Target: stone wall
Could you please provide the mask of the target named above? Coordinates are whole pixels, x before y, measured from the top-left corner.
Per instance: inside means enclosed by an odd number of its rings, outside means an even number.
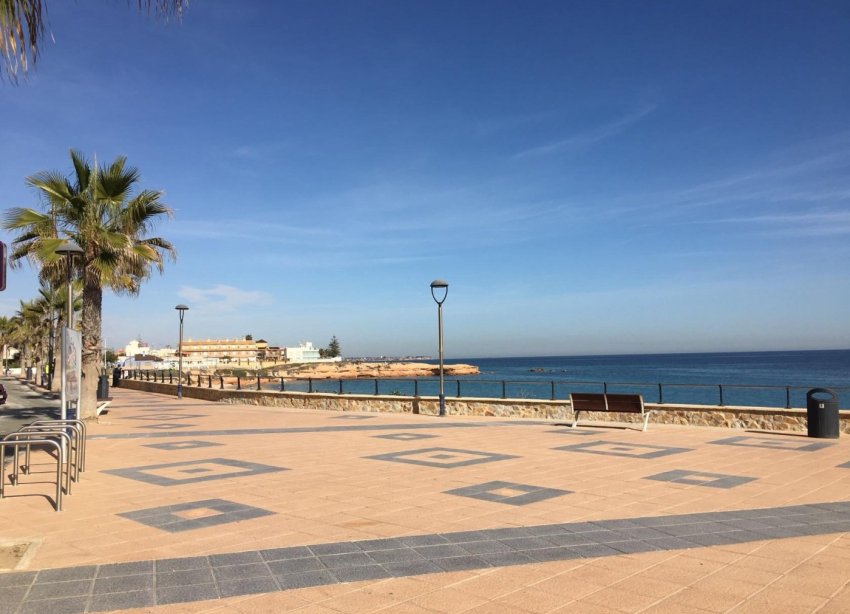
[[[183,386],[184,397],[234,404],[248,404],[299,409],[319,409],[333,411],[351,411],[389,413],[415,413],[434,415],[438,414],[438,400],[433,397],[417,397],[394,395],[365,395],[238,390]],[[806,432],[806,410],[799,408],[786,409],[736,406],[717,406],[658,404],[646,404],[646,408],[653,411],[649,424],[657,423],[800,432]],[[513,399],[446,398],[446,407],[449,415],[489,416],[498,417],[572,421],[573,414],[568,401]],[[175,396],[177,385],[136,380],[121,380],[121,387],[130,389]],[[584,412],[581,420],[641,423],[641,417],[636,414]],[[850,411],[842,410],[840,414],[840,428],[842,433],[850,433]]]

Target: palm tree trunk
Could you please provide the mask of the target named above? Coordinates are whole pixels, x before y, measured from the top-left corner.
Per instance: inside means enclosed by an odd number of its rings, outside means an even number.
[[[89,419],[96,418],[97,397],[97,386],[98,382],[102,324],[102,289],[99,273],[86,266],[84,273],[83,299],[81,325],[82,339],[82,376],[79,407],[79,416],[83,419]]]

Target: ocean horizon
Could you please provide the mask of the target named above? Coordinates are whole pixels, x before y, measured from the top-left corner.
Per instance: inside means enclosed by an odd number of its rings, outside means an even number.
[[[591,391],[634,392],[643,394],[647,402],[674,402],[719,405],[722,386],[723,404],[805,407],[805,392],[812,388],[830,388],[839,394],[841,407],[850,406],[850,349],[796,350],[585,355],[459,358],[445,359],[445,364],[473,364],[480,368],[478,376],[451,377],[455,390],[447,389],[446,395],[456,392],[456,380],[461,381],[462,396],[501,396],[501,381],[517,383],[508,385],[508,396],[543,398],[555,397],[562,398],[570,392]]]

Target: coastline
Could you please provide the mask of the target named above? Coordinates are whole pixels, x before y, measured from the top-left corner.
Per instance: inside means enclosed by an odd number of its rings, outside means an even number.
[[[431,377],[439,375],[439,366],[421,362],[372,362],[344,361],[333,363],[305,363],[277,365],[263,369],[265,375],[293,379],[369,379]],[[477,375],[481,372],[477,366],[468,364],[444,364],[444,372],[445,376],[456,376]]]

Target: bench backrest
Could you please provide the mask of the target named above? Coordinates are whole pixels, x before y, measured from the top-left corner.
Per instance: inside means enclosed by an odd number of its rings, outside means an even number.
[[[570,396],[571,403],[574,411],[603,411],[627,413],[644,413],[644,406],[642,396],[638,394],[618,394],[586,393],[571,393]]]

